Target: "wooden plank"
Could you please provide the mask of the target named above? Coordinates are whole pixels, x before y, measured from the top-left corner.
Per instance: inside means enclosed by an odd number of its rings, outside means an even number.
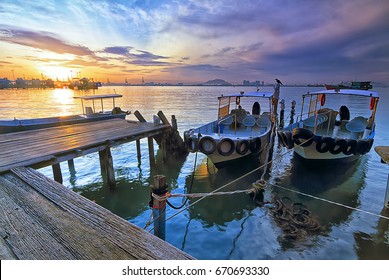
[[[375,150],[385,163],[389,164],[389,146],[377,146],[376,145]]]
[[[108,141],[112,141],[119,140],[121,143],[136,140],[136,138],[154,136],[159,134],[169,126],[162,125],[158,126],[148,123],[138,123],[128,122],[124,120],[117,119],[106,121],[80,124],[29,131],[0,135],[0,173],[18,166],[27,166],[41,162],[46,161],[48,156],[75,152],[72,150],[88,149],[94,146],[103,145]],[[72,157],[66,158],[71,159]]]
[[[34,199],[26,197],[21,204],[34,211],[34,218],[39,218],[41,214],[43,221],[38,221],[52,233],[54,238],[71,252],[70,257],[77,259],[166,259],[192,259],[192,257],[152,235],[140,228],[113,214],[109,211],[66,188],[36,171],[29,168],[17,168],[12,170],[12,175],[7,174],[5,178],[21,188],[26,189],[25,182],[20,187],[21,181],[27,182]],[[76,230],[72,231],[72,226],[76,226],[79,224]],[[88,234],[80,233],[85,228]],[[62,215],[68,219],[63,223]],[[47,205],[55,205],[49,210]],[[16,198],[25,196],[15,194]],[[50,248],[45,254],[51,254]],[[40,209],[40,204],[43,204],[43,210]],[[36,243],[40,240],[32,240]],[[54,218],[55,222],[50,222]]]

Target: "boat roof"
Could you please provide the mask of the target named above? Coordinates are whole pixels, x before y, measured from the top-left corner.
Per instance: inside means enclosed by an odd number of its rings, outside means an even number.
[[[303,95],[303,96],[314,95],[324,94],[333,95],[352,95],[368,97],[373,97],[377,98],[379,97],[378,92],[368,90],[348,89],[341,89],[337,90],[325,90],[314,92],[308,92],[308,93]]]
[[[223,98],[232,97],[253,97],[268,98],[272,98],[274,93],[272,92],[242,92],[240,93],[236,93],[223,95],[217,98],[219,98],[219,99]]]
[[[79,96],[73,98],[76,98],[84,100],[89,100],[100,99],[115,98],[122,97],[122,95],[118,94],[103,94],[99,95],[95,95]]]

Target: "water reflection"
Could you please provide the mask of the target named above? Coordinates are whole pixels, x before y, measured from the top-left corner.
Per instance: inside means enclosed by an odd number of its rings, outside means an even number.
[[[370,234],[360,231],[354,232],[354,237],[356,244],[356,252],[359,259],[365,260],[369,259],[382,260],[389,258],[389,219],[379,218],[375,233]],[[384,208],[381,213],[382,216],[389,217],[389,208]]]
[[[321,198],[341,204],[356,208],[360,205],[358,198],[359,192],[364,186],[364,181],[366,170],[366,163],[367,157],[363,157],[359,160],[349,163],[340,163],[323,166],[309,165],[301,159],[294,155],[291,161],[291,168],[287,175],[283,177],[273,178],[277,185]],[[272,192],[279,197],[288,197],[291,201],[304,204],[309,210],[320,222],[324,226],[328,228],[333,225],[342,223],[348,219],[353,210],[310,197],[305,196],[284,190],[280,189],[274,188]]]

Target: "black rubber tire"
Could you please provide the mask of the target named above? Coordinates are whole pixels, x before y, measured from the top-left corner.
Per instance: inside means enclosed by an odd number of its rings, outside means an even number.
[[[198,148],[198,141],[197,137],[193,136],[192,136],[188,138],[187,143],[186,142],[189,151],[192,152],[197,152]]]
[[[261,139],[258,137],[255,138],[250,141],[250,149],[251,153],[255,154],[259,152],[261,149],[261,144],[262,146]]]
[[[198,148],[200,151],[201,152],[206,155],[212,154],[216,149],[216,143],[215,139],[209,136],[205,136],[201,138],[200,139],[198,144]],[[206,150],[204,147],[204,143],[207,141],[209,141],[212,145],[210,150]]]
[[[237,141],[235,149],[237,153],[241,155],[245,155],[249,150],[250,148],[250,144],[248,140],[244,139]],[[242,146],[244,147],[242,150]]]
[[[316,151],[320,153],[325,153],[329,151],[335,141],[336,140],[330,137],[323,137],[317,142],[316,147]],[[325,145],[323,148],[323,144],[325,144]]]
[[[348,139],[350,140],[346,140],[346,144],[342,152],[346,155],[352,155],[350,154],[356,155],[358,154],[357,145],[357,141],[353,139]]]
[[[347,141],[344,139],[336,139],[332,146],[330,148],[330,153],[335,155],[340,153],[344,150],[346,145],[347,145]]]
[[[362,155],[366,154],[368,150],[369,144],[367,140],[363,140],[359,139],[361,140],[357,140],[357,152]]]
[[[292,138],[295,144],[296,144],[302,147],[307,147],[309,146],[313,143],[314,139],[314,133],[311,131],[307,129],[301,128],[294,128],[292,132]],[[300,141],[301,138],[304,141]]]
[[[233,140],[229,138],[222,138],[217,145],[217,149],[220,155],[224,156],[228,156],[232,154],[234,152],[235,148],[235,144]],[[221,147],[223,143],[224,143],[226,142],[230,143],[230,149],[226,152],[221,150]]]

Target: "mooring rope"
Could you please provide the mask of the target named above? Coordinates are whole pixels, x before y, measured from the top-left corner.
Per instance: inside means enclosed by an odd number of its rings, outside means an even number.
[[[329,200],[305,193],[295,190],[284,187],[274,184],[267,182],[268,185],[288,191],[301,195],[309,197],[315,199],[332,204],[343,207],[349,209],[357,211],[374,216],[385,219],[389,220],[389,217],[374,213],[358,208],[357,208],[340,203]]]

